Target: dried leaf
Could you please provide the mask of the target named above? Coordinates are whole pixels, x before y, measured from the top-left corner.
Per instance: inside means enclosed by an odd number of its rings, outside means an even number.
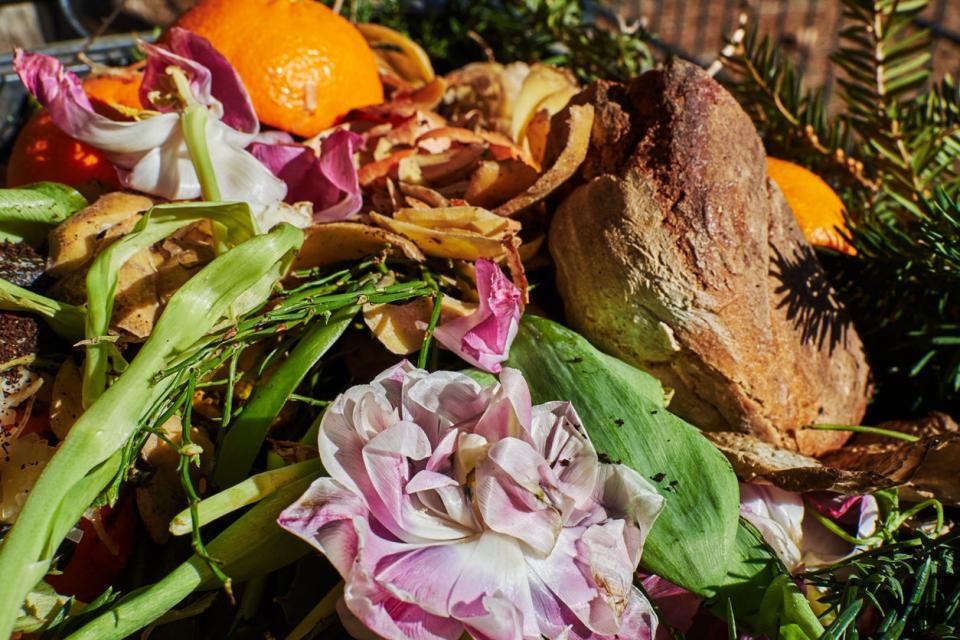
[[[312,226],[306,229],[304,243],[294,262],[293,270],[321,267],[371,256],[381,252],[389,245],[390,255],[407,258],[418,262],[424,260],[424,255],[410,239],[377,227],[353,222],[338,222]]]
[[[859,494],[899,484],[897,480],[872,471],[862,470],[851,471],[825,465],[816,459],[773,445],[751,435],[737,432],[704,432],[705,436],[727,457],[739,478],[746,483],[760,479],[765,480],[785,490],[800,493],[811,491],[833,491],[849,494]]]
[[[576,80],[567,71],[547,65],[534,64],[525,78],[512,111],[510,133],[515,142],[522,143],[527,126],[537,112],[544,108],[554,109],[551,114],[560,111],[578,90]],[[548,106],[544,103],[557,94],[567,97],[552,100]]]
[[[356,27],[367,41],[377,59],[380,71],[396,76],[405,81],[419,86],[434,79],[435,75],[428,55],[418,44],[403,34],[382,25],[366,23],[357,23]]]
[[[385,179],[389,176],[396,178],[396,169],[402,160],[416,153],[416,149],[410,148],[392,152],[389,156],[379,160],[365,164],[358,169],[358,178],[362,187],[367,187],[379,180]]]
[[[481,145],[469,145],[440,153],[411,155],[400,160],[398,170],[398,177],[400,181],[412,184],[449,184],[468,175],[474,168],[487,149]]]
[[[51,429],[59,440],[63,440],[72,426],[83,412],[81,400],[82,376],[79,367],[69,358],[63,362],[54,379],[49,417]]]
[[[933,497],[947,504],[960,505],[960,476],[957,472],[957,462],[960,458],[960,434],[955,423],[945,414],[933,414],[920,420],[885,423],[880,427],[919,436],[920,440],[913,442],[887,439],[879,440],[876,436],[858,435],[851,444],[825,455],[820,459],[826,464],[848,470],[868,470],[882,474],[908,484],[901,492],[901,497],[908,500],[920,500]]]
[[[479,207],[462,206],[437,209],[400,209],[390,218],[374,213],[370,215],[375,223],[408,237],[428,256],[474,261],[479,258],[501,259],[506,253],[502,245],[503,239],[518,234],[520,226],[516,221],[508,220]]]
[[[405,183],[399,183],[399,189],[404,195],[418,199],[429,207],[433,207],[442,208],[451,206],[449,200],[437,191],[424,186]]]
[[[573,105],[567,109],[564,124],[568,132],[566,142],[556,161],[528,190],[512,199],[495,210],[498,215],[511,216],[539,202],[552,193],[574,175],[585,159],[589,146],[594,114],[593,105]]]
[[[138,510],[150,536],[158,545],[165,542],[170,538],[169,523],[184,506],[185,499],[178,469],[181,457],[177,447],[182,441],[182,425],[178,416],[173,416],[159,428],[164,438],[152,433],[141,451],[141,458],[155,471],[147,482],[135,490]],[[191,473],[197,476],[210,474],[214,459],[214,445],[205,432],[194,426],[190,433],[191,441],[201,448],[199,468],[191,466]]]
[[[470,178],[464,198],[470,204],[487,208],[491,208],[500,205],[529,188],[535,183],[539,175],[537,171],[522,161],[514,160],[507,160],[502,162],[490,161],[481,162]]]

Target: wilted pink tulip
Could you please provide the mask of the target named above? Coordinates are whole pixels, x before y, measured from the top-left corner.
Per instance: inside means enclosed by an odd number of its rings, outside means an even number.
[[[435,329],[434,336],[443,346],[457,354],[466,361],[485,371],[498,373],[509,354],[509,349],[517,333],[521,314],[520,307],[521,293],[493,261],[481,259],[475,263],[475,269],[479,306],[472,314],[443,323]]]
[[[287,185],[286,203],[306,201],[313,205],[313,217],[315,222],[330,222],[344,219],[360,210],[363,203],[357,170],[352,157],[362,143],[362,137],[350,131],[338,129],[321,141],[319,155],[307,146],[290,142],[272,143],[255,141],[249,148],[250,152]]]
[[[791,572],[834,564],[863,548],[863,546],[850,544],[823,525],[808,510],[815,509],[854,538],[867,539],[875,533],[878,517],[878,506],[874,496],[842,496],[838,494],[819,492],[802,495],[786,491],[769,484],[741,484],[741,515],[756,527],[783,563]]]
[[[499,383],[485,389],[467,375],[451,372],[428,373],[402,361],[367,385],[350,388],[329,407],[320,424],[319,455],[330,477],[318,479],[303,496],[280,515],[279,524],[323,552],[345,580],[341,617],[349,630],[362,626],[386,639],[458,640],[464,632],[477,640],[592,639],[650,639],[656,631],[656,617],[633,581],[645,538],[664,502],[647,481],[626,466],[601,463],[571,404],[561,401],[532,406],[526,383],[516,370],[504,369]]]

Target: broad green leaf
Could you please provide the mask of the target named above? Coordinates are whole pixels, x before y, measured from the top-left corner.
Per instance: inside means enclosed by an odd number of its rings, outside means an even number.
[[[665,499],[665,506],[648,536],[641,561],[642,567],[699,595],[710,596],[725,580],[726,568],[736,551],[739,505],[738,482],[727,460],[695,428],[667,411],[662,386],[651,376],[595,349],[583,337],[560,325],[539,317],[525,316],[510,352],[509,365],[520,370],[527,380],[534,401],[568,400],[573,403],[598,451],[633,468],[652,481]]]
[[[75,212],[87,206],[87,201],[78,191],[67,185],[51,182],[40,182],[16,188],[0,189],[0,240],[25,241],[33,245],[40,245],[45,241],[50,228],[62,222]]]
[[[35,313],[42,316],[55,332],[67,339],[73,341],[78,341],[83,338],[85,321],[85,309],[43,296],[4,280],[0,278],[0,310]]]
[[[9,636],[24,597],[45,574],[54,553],[65,535],[67,523],[74,523],[97,495],[117,472],[117,465],[108,463],[134,432],[142,416],[170,383],[170,378],[156,380],[157,374],[191,353],[193,348],[250,288],[259,286],[266,280],[278,281],[286,272],[303,239],[302,231],[282,223],[267,234],[255,237],[222,254],[201,270],[173,295],[147,341],[122,375],[77,421],[41,474],[12,529],[8,532],[0,552],[0,638]]]
[[[109,358],[120,358],[116,348],[110,341],[97,340],[107,334],[112,313],[119,273],[122,266],[140,251],[171,235],[189,224],[208,219],[226,229],[226,244],[231,247],[256,235],[256,225],[248,205],[244,203],[181,202],[154,206],[144,215],[131,232],[111,245],[94,260],[86,276],[87,313],[85,334],[87,341],[83,381],[83,406],[87,407],[101,395],[106,387]]]

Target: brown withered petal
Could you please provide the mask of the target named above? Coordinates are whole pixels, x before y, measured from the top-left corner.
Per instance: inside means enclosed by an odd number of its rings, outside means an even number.
[[[312,226],[306,229],[304,242],[293,266],[295,270],[326,266],[351,260],[355,260],[376,254],[382,251],[389,245],[392,256],[402,256],[419,262],[424,260],[424,255],[410,239],[381,228],[355,222],[336,222]]]
[[[572,105],[560,117],[565,118],[562,122],[568,132],[566,143],[553,164],[529,189],[497,208],[494,212],[502,216],[512,216],[541,201],[552,193],[572,177],[585,159],[589,146],[594,114],[593,105]]]
[[[848,470],[825,464],[814,458],[768,443],[752,435],[738,432],[704,432],[705,436],[727,457],[738,477],[745,482],[765,480],[785,490],[800,493],[808,491],[834,491],[847,494],[859,494],[893,486],[901,482],[878,472],[864,469]]]

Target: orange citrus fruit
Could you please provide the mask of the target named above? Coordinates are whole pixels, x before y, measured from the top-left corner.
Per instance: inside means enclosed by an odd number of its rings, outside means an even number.
[[[13,187],[40,181],[54,181],[78,187],[94,181],[104,182],[119,188],[120,184],[113,166],[100,151],[69,136],[56,126],[48,112],[44,110],[34,114],[20,131],[12,149],[7,168],[7,186]]]
[[[96,181],[102,182],[117,188],[121,186],[112,165],[100,151],[69,136],[57,127],[46,110],[33,114],[19,133],[12,149],[7,168],[7,185],[13,187],[40,181],[54,181],[77,187]],[[83,87],[95,109],[104,116],[121,119],[127,116],[114,107],[141,108],[138,93],[142,73],[118,69],[118,71],[89,76],[83,80]]]
[[[767,162],[768,175],[778,185],[793,212],[806,239],[812,245],[830,248],[851,255],[855,255],[855,250],[843,236],[839,230],[847,231],[843,214],[844,208],[842,201],[826,182],[814,173],[803,167],[789,161],[768,157]]]
[[[383,102],[383,89],[378,74],[376,58],[363,36],[351,23],[316,0],[202,0],[178,19],[176,25],[204,36],[223,54],[236,70],[251,96],[258,117],[264,123],[306,137],[312,136],[333,125],[352,109]]]
[[[122,108],[143,110],[139,97],[139,90],[143,75],[141,71],[128,68],[122,68],[88,76],[83,81],[83,88],[96,110],[102,114],[115,118],[125,118],[128,114],[123,113]]]

